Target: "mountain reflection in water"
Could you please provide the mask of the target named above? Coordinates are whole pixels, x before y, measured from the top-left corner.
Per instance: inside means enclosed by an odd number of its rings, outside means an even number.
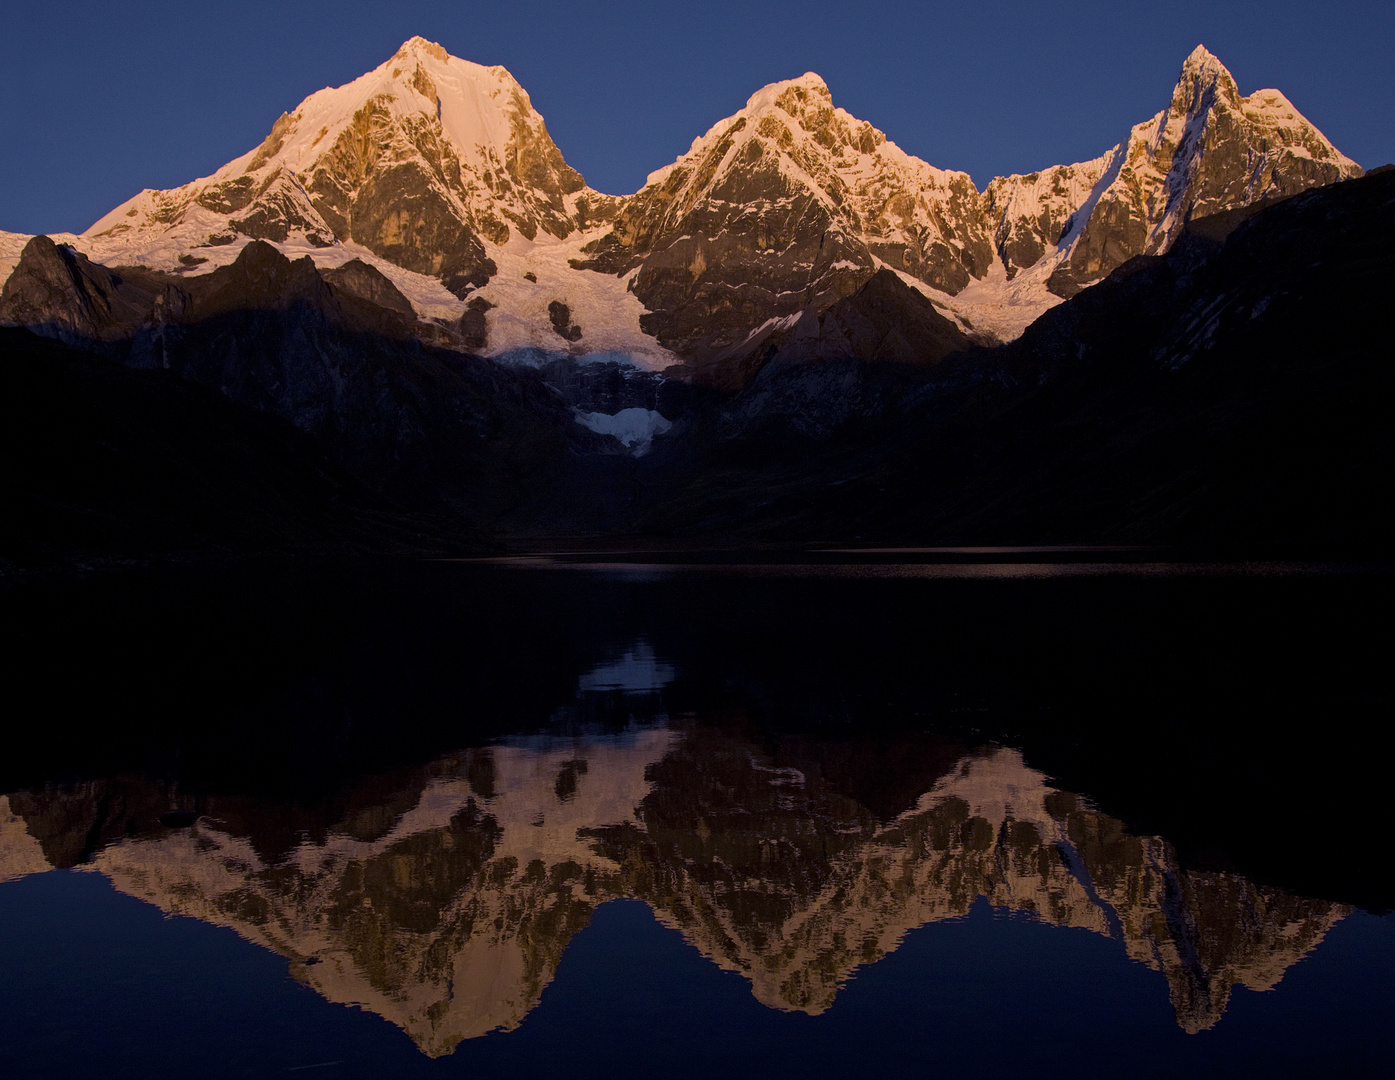
[[[827,751],[771,755],[740,733],[740,724],[685,718],[634,726],[620,733],[538,737],[449,754],[363,798],[324,835],[280,852],[261,833],[256,805],[208,798],[196,825],[114,840],[85,866],[166,912],[224,925],[290,959],[293,974],[332,1001],[358,1004],[402,1027],[428,1056],[448,1054],[463,1040],[517,1026],[537,1004],[570,941],[600,903],[624,897],[642,900],[710,960],[749,979],[756,998],[771,1008],[821,1014],[858,967],[881,960],[916,926],[965,916],[977,900],[1057,926],[1083,928],[1116,940],[1123,954],[1161,973],[1180,1026],[1195,1033],[1220,1021],[1233,986],[1271,989],[1350,909],[1258,886],[1235,874],[1183,871],[1165,840],[1131,834],[1076,795],[1056,789],[1015,750],[989,746],[965,750],[929,736],[897,748],[914,765],[921,793],[901,811],[883,819],[829,781]],[[168,798],[157,786],[135,781],[98,781],[64,791],[14,792],[0,809],[0,878],[33,873],[65,859],[79,838],[122,817],[150,817]],[[834,752],[852,758],[871,750],[852,741]]]
[[[1227,1073],[1239,1054],[1285,1069],[1381,1075],[1389,1042],[1375,1021],[1391,1004],[1389,905],[1384,863],[1389,637],[1373,631],[1393,600],[1390,574],[1132,572],[1121,556],[1106,573],[967,578],[799,575],[792,566],[657,564],[634,579],[601,569],[402,563],[145,574],[12,590],[0,615],[13,707],[0,769],[0,1055],[24,1075],[67,1077],[99,1046],[114,1074],[240,1076],[349,1058],[345,1075],[544,1074],[576,1058],[581,1075],[710,1074],[734,1039],[752,1076],[911,1067],[927,1054],[964,1075],[1111,1074]]]

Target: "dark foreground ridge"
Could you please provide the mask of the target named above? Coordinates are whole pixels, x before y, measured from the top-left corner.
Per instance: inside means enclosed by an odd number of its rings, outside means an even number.
[[[286,554],[477,552],[486,548],[484,537],[467,527],[408,512],[375,495],[327,458],[318,442],[286,423],[162,371],[133,371],[95,355],[17,329],[0,329],[0,453],[6,465],[0,483],[0,567],[36,569],[115,562]]]
[[[1245,220],[1198,221],[1167,256],[1138,258],[1044,316],[1008,347],[964,351],[927,370],[794,353],[787,364],[778,353],[746,391],[723,404],[701,438],[703,467],[690,468],[684,488],[657,496],[643,519],[648,529],[679,532],[747,530],[760,536],[854,538],[923,543],[1167,543],[1276,541],[1379,547],[1392,537],[1392,455],[1387,423],[1393,390],[1383,298],[1395,266],[1395,172],[1381,173],[1293,197]],[[658,487],[685,447],[675,439],[649,467]]]
[[[765,354],[741,391],[719,391],[607,364],[557,360],[539,368],[511,367],[422,341],[393,285],[363,263],[325,272],[255,242],[230,266],[195,279],[102,267],[41,237],[32,240],[0,297],[0,317],[58,341],[14,329],[3,337],[7,393],[5,558],[12,564],[202,548],[249,552],[283,548],[312,523],[314,535],[372,550],[401,550],[397,532],[362,523],[429,515],[448,535],[655,536],[698,542],[956,544],[1294,545],[1339,553],[1384,552],[1392,536],[1389,331],[1382,313],[1395,266],[1395,172],[1379,171],[1257,210],[1195,221],[1167,255],[1138,257],[1042,317],[1014,344],[975,347],[927,301],[889,272],[795,328]],[[576,422],[577,413],[653,409],[674,423],[644,457]],[[220,464],[196,483],[171,471],[181,456]]]

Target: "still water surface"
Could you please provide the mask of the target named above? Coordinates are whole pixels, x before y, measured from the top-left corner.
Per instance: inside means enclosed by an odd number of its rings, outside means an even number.
[[[1395,1002],[1395,936],[1381,822],[1389,638],[1372,620],[1392,599],[1389,573],[1287,564],[1132,563],[1115,553],[1042,560],[838,555],[797,561],[621,556],[135,574],[83,584],[28,586],[6,596],[3,629],[16,705],[0,788],[0,1057],[15,1076],[843,1075],[907,1070],[978,1076],[1388,1076]]]

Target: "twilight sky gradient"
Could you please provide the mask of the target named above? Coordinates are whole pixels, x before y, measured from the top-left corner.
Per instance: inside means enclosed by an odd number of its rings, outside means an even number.
[[[3,17],[4,60],[0,75],[0,229],[24,232],[81,230],[140,189],[173,187],[209,173],[262,141],[277,116],[325,85],[340,85],[385,61],[406,38],[419,33],[466,60],[506,66],[527,90],[569,163],[600,191],[628,194],[766,83],[816,70],[828,82],[836,104],[880,128],[904,149],[939,167],[968,170],[981,188],[992,176],[1092,158],[1124,138],[1129,127],[1164,107],[1184,58],[1199,41],[1228,65],[1244,93],[1276,86],[1344,152],[1368,168],[1395,160],[1395,4],[1387,0],[1205,0],[1072,0],[961,0],[954,2],[736,0],[581,3],[454,0],[253,0],[217,5],[196,0],[16,0]]]

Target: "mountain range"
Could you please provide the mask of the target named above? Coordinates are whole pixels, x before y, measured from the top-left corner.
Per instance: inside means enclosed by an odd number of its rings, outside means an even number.
[[[621,350],[651,366],[677,360],[718,383],[737,380],[743,364],[803,313],[818,314],[886,266],[929,295],[968,332],[1007,341],[1051,303],[1101,279],[1132,256],[1165,252],[1191,218],[1249,205],[1362,174],[1275,89],[1243,97],[1226,67],[1200,45],[1187,59],[1167,105],[1094,160],[994,179],[980,192],[966,173],[939,169],[902,151],[879,130],[836,107],[826,83],[814,73],[764,87],[629,197],[593,191],[565,161],[523,88],[504,69],[473,64],[415,37],[379,68],[344,86],[320,91],[277,120],[263,143],[207,177],[168,191],[142,191],[69,242],[98,262],[194,276],[228,263],[251,240],[271,241],[331,269],[357,258],[389,274],[422,319],[445,324],[447,333],[486,301],[483,332],[461,331],[478,352],[498,356],[526,346],[578,355]],[[11,258],[22,238],[4,237]],[[569,312],[556,326],[555,303]]]
[[[1166,105],[1094,160],[991,180],[981,191],[967,174],[931,167],[834,105],[828,86],[813,73],[763,88],[628,197],[597,193],[566,163],[524,90],[503,68],[478,66],[414,37],[381,66],[345,86],[321,90],[278,119],[263,143],[207,177],[168,191],[142,191],[77,236],[0,235],[0,321],[131,368],[167,372],[294,425],[370,496],[409,510],[516,532],[752,529],[907,535],[969,527],[943,507],[1004,502],[962,471],[959,492],[939,492],[934,521],[829,509],[798,521],[770,507],[782,460],[813,437],[827,462],[855,460],[883,493],[908,482],[878,474],[895,444],[914,468],[910,445],[1000,426],[1029,389],[1076,385],[1082,365],[1095,372],[1085,398],[1133,368],[1086,358],[1119,348],[1176,374],[1171,321],[1201,319],[1188,356],[1261,332],[1337,260],[1357,273],[1357,287],[1295,314],[1300,336],[1364,355],[1362,296],[1388,260],[1385,177],[1371,182],[1275,89],[1243,96],[1223,64],[1200,45],[1186,60]],[[1321,245],[1325,258],[1233,258],[1231,234],[1262,237],[1273,221],[1287,245]],[[1125,507],[1044,531],[1076,539],[1129,529]],[[1018,508],[971,528],[998,539],[1046,533]],[[1217,322],[1240,275],[1251,302],[1242,321]],[[1291,203],[1314,188],[1328,194],[1296,233]],[[833,475],[805,467],[799,498],[830,489]],[[703,491],[720,484],[746,508],[714,507]],[[1094,345],[1074,338],[1083,311],[1097,331]],[[1166,521],[1148,539],[1180,538]],[[15,353],[38,348],[11,336]],[[1153,497],[1131,489],[1126,504]]]

